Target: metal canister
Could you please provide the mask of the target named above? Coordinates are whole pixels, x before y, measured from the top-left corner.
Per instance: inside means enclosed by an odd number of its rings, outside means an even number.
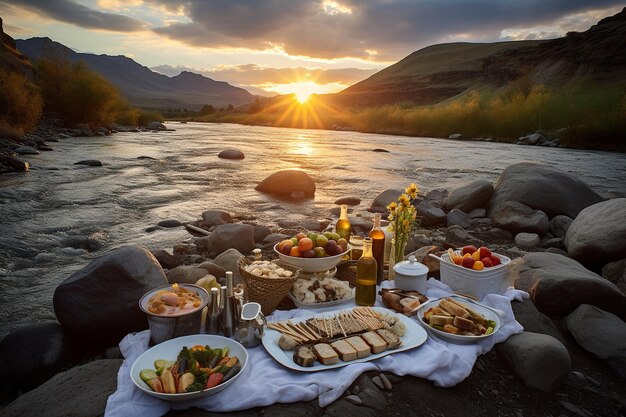
[[[260,304],[255,302],[250,302],[243,305],[239,323],[235,331],[235,339],[245,347],[253,347],[258,345],[262,340],[267,322],[265,317],[262,313]]]

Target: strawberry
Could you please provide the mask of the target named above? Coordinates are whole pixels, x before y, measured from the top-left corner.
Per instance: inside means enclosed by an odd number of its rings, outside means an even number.
[[[485,257],[481,259],[481,261],[483,264],[485,268],[493,267],[494,265],[492,259],[489,257]]]
[[[492,260],[493,266],[496,266],[501,264],[501,263],[500,259],[496,256],[495,255],[491,255],[490,258]]]
[[[480,257],[481,259],[492,255],[492,253],[488,248],[483,246],[478,249],[480,252]]]

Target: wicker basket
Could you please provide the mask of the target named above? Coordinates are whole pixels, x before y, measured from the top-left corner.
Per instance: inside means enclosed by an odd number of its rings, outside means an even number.
[[[284,264],[279,264],[283,268],[292,271],[293,275],[287,278],[266,278],[255,275],[247,271],[246,268],[250,263],[247,259],[241,258],[238,263],[238,267],[246,285],[246,290],[248,301],[256,302],[261,305],[263,314],[267,315],[271,314],[285,297],[300,274],[300,269]]]

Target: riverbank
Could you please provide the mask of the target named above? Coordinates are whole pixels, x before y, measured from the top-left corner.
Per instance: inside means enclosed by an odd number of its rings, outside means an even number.
[[[369,378],[358,380],[340,400],[323,410],[313,402],[304,406],[313,415],[380,414],[382,410],[406,413],[417,405],[432,415],[452,413],[470,415],[510,415],[513,407],[516,415],[526,416],[556,414],[618,416],[624,412],[623,384],[618,374],[626,375],[626,358],[619,352],[626,326],[622,320],[626,316],[623,273],[626,260],[620,258],[626,250],[624,213],[626,199],[606,200],[572,175],[542,165],[518,164],[505,169],[494,188],[491,183],[478,180],[450,190],[429,190],[422,195],[416,207],[425,227],[415,231],[407,252],[423,253],[424,249],[472,244],[489,246],[492,250],[517,259],[515,286],[530,292],[531,300],[513,303],[516,318],[526,330],[496,347],[496,351],[480,358],[471,377],[453,389],[436,389],[427,381],[389,376],[394,389],[379,388]],[[114,346],[120,336],[134,330],[131,318],[115,290],[129,288],[127,284],[110,286],[92,276],[100,272],[87,268],[74,275],[85,283],[73,288],[69,300],[62,283],[55,293],[55,310],[62,325],[51,323],[13,332],[0,343],[0,357],[7,366],[2,368],[7,384],[31,384],[46,378],[36,360],[47,358],[47,365],[60,370],[84,360],[85,344],[75,340],[83,329],[93,335],[87,344],[93,352],[88,359],[119,356]],[[274,243],[304,229],[321,231],[332,227],[337,214],[284,219],[274,226],[219,210],[203,211],[201,219],[189,223],[205,232],[173,245],[173,251],[154,250],[155,258],[144,250],[133,249],[133,262],[146,264],[149,276],[141,277],[117,273],[118,278],[145,282],[193,282],[209,273],[221,279],[224,270],[235,270],[237,260],[256,246],[270,256]],[[59,390],[71,381],[80,381],[82,394],[105,400],[114,387],[119,360],[109,359],[70,369],[14,401],[1,415],[66,414]],[[357,204],[350,220],[356,233],[370,230],[372,213],[385,207],[400,191],[388,190],[362,204],[357,195],[348,195]],[[87,314],[65,314],[85,300],[83,290],[93,291],[95,286],[104,310]],[[237,414],[248,415],[289,413],[303,404],[281,405]],[[122,249],[105,255],[105,265],[126,265],[130,258]],[[86,402],[79,415],[101,414],[103,401]],[[29,353],[16,370],[6,359],[24,350]],[[114,332],[97,332],[101,317],[117,324]],[[142,287],[127,303],[136,306]],[[161,227],[183,228],[172,220]],[[531,197],[527,191],[529,186],[540,193]],[[50,340],[64,341],[51,347]],[[589,338],[596,339],[599,344],[589,343]],[[121,313],[125,319],[114,319]]]

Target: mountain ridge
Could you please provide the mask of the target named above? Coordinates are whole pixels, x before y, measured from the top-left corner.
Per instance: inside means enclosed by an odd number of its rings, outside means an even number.
[[[217,107],[236,106],[252,102],[256,97],[242,88],[233,86],[223,81],[217,81],[199,74],[191,73],[184,71],[179,75],[172,77],[160,74],[124,55],[113,56],[104,54],[82,53],[76,52],[66,46],[47,37],[39,37],[24,40],[20,39],[16,40],[17,49],[33,61],[46,57],[60,58],[75,62],[82,61],[92,70],[103,76],[119,89],[121,94],[134,106],[162,110],[180,108],[187,108],[191,110],[198,110],[207,104]]]

